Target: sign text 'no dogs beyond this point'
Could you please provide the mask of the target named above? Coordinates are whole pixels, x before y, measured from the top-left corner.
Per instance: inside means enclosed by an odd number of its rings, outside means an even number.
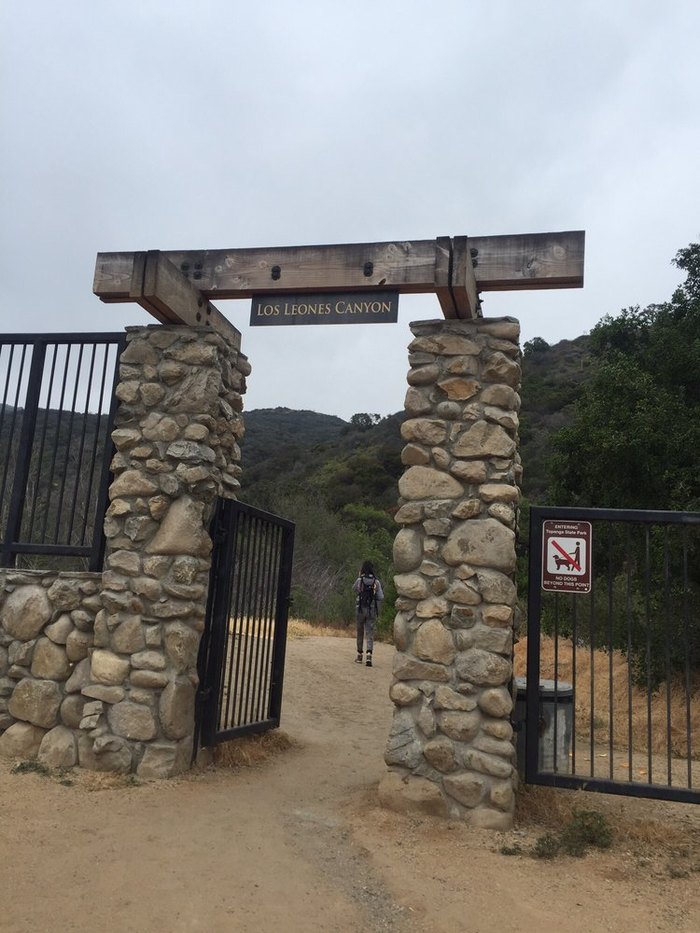
[[[332,324],[369,323],[395,323],[398,319],[398,292],[378,291],[377,292],[325,293],[302,295],[260,295],[252,298],[250,326]]]
[[[589,593],[591,589],[592,526],[590,522],[582,521],[546,520],[543,524],[542,577],[542,590],[583,594]]]

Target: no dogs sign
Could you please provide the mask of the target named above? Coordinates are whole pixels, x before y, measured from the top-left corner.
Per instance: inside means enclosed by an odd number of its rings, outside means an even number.
[[[589,593],[591,589],[591,565],[592,527],[590,522],[574,521],[546,520],[543,525],[542,578],[542,589],[547,591],[568,592],[583,594]]]

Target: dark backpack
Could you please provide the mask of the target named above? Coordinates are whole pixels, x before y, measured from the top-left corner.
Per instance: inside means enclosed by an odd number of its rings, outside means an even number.
[[[377,582],[375,576],[371,574],[367,574],[360,577],[360,589],[358,602],[359,608],[369,610],[373,607],[376,607],[377,600],[376,596]]]

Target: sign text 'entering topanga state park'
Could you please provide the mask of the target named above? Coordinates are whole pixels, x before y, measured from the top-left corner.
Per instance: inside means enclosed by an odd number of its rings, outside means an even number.
[[[252,298],[250,325],[256,326],[367,323],[396,323],[398,318],[398,292],[375,292],[325,293],[303,295],[259,295]]]

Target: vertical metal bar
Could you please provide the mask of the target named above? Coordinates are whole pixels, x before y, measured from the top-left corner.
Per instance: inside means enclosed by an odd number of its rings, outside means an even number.
[[[690,657],[690,627],[688,597],[689,593],[687,527],[683,526],[682,532],[683,595],[684,644],[685,662],[685,689],[686,711],[686,743],[688,787],[692,789],[692,742],[691,719],[691,680]]]
[[[264,610],[266,598],[266,589],[270,582],[266,572],[267,568],[270,536],[273,525],[269,520],[261,521],[261,544],[256,591],[256,615],[257,619],[256,632],[256,648],[252,678],[254,685],[254,691],[249,709],[249,717],[251,721],[259,721],[258,710],[263,687],[262,679],[261,660],[264,654],[265,619]]]
[[[65,488],[68,471],[67,467],[71,456],[72,436],[80,373],[85,343],[79,343],[77,367],[68,423],[68,434],[66,442],[66,461],[63,466],[63,472],[57,510],[54,543],[58,544],[62,522],[63,505],[65,493]],[[69,344],[66,365],[66,383],[68,378],[68,367],[73,344]],[[68,539],[65,543],[70,543]]]
[[[235,673],[232,686],[230,684],[226,707],[227,726],[231,727],[238,724],[235,719],[237,703],[240,690],[240,681],[241,673],[245,668],[245,654],[247,639],[247,632],[243,633],[243,617],[247,607],[247,591],[252,532],[250,528],[250,517],[243,511],[239,511],[238,516],[238,532],[242,537],[242,561],[238,568],[238,574],[234,581],[236,597],[236,604],[235,625],[238,630],[238,639],[236,644],[235,661]]]
[[[251,636],[247,675],[245,687],[245,699],[243,705],[243,717],[246,722],[251,722],[251,704],[255,699],[255,692],[257,687],[256,678],[258,652],[260,648],[259,601],[259,592],[261,576],[261,554],[265,533],[265,525],[262,518],[258,517],[254,519],[255,535],[255,547],[251,579],[250,606],[248,617]]]
[[[37,338],[32,356],[25,402],[25,408],[20,431],[19,442],[12,487],[5,539],[0,563],[4,566],[12,566],[14,562],[13,543],[19,541],[31,457],[31,453],[46,349],[46,342]]]
[[[276,635],[275,625],[277,605],[277,592],[279,580],[283,541],[283,529],[276,524],[272,541],[271,558],[269,577],[270,581],[267,614],[269,620],[266,647],[265,667],[266,673],[264,703],[263,711],[265,716],[269,715],[272,674],[271,663],[273,646]]]
[[[577,657],[578,641],[577,594],[571,594],[572,610],[572,724],[571,747],[571,763],[572,773],[576,773],[576,708],[577,686]]]
[[[538,771],[539,743],[539,696],[541,617],[541,581],[543,521],[541,510],[532,506],[530,511],[528,585],[527,652],[526,703],[526,727],[525,777],[526,783],[535,783]]]
[[[79,487],[83,466],[83,461],[85,449],[87,428],[89,417],[89,399],[91,394],[96,352],[96,344],[92,343],[91,350],[85,399],[85,405],[82,414],[82,426],[78,448],[78,459],[75,474],[75,478],[71,500],[73,504],[69,517],[69,525],[66,537],[66,543],[72,543],[74,523],[80,498]],[[86,516],[90,499],[90,483],[87,489],[81,505],[84,514]],[[82,538],[75,543],[83,544]],[[78,371],[78,380],[81,375]]]
[[[7,402],[11,381],[15,348],[15,344],[4,345],[0,343],[0,357],[5,346],[9,346],[6,375],[0,412],[0,437],[4,435],[5,416],[8,409]],[[12,426],[9,433],[9,440],[6,449],[7,454],[0,484],[0,503],[4,502],[4,493],[7,475],[9,471],[9,464],[11,459],[12,439],[14,431]],[[17,411],[17,399],[19,395],[23,367],[24,355],[26,351],[26,345],[23,345],[20,371],[15,394],[15,404],[12,409],[13,426]]]
[[[227,500],[219,499],[217,502],[213,526],[215,534],[210,579],[215,591],[210,602],[211,608],[210,618],[207,620],[209,640],[205,690],[207,699],[204,708],[203,734],[206,736],[207,744],[214,744],[216,736],[220,696],[224,677],[223,672],[227,648],[229,599],[228,595],[231,583],[235,542],[234,537],[227,533],[231,521],[231,517]]]
[[[667,780],[668,786],[672,786],[672,744],[671,721],[671,669],[670,646],[671,603],[670,584],[670,562],[669,525],[665,524],[664,529],[664,599],[665,606],[664,620],[666,683],[666,711],[667,747]]]
[[[288,599],[291,585],[294,538],[294,527],[283,529],[282,550],[277,590],[275,622],[275,632],[272,663],[272,685],[270,693],[270,717],[279,725],[281,713],[288,616],[289,603]]]
[[[24,372],[27,345],[24,344],[21,351],[19,370],[15,392],[14,404],[12,406],[12,414],[10,424],[7,452],[0,490],[0,503],[4,504],[7,481],[10,475],[15,426],[19,409],[19,400]],[[13,343],[10,350],[8,365],[8,374],[3,397],[2,412],[2,420],[0,420],[0,428],[4,428],[4,422],[7,400],[12,372],[12,363],[15,347]],[[15,469],[13,473],[13,481],[16,470],[16,456],[15,458]],[[1,561],[0,565],[8,566]],[[9,522],[9,509],[8,511],[8,524]],[[1,540],[5,539],[4,533]]]
[[[255,516],[251,516],[250,521],[252,544],[251,562],[249,568],[248,584],[246,590],[246,642],[245,663],[243,669],[243,678],[240,691],[237,718],[238,725],[247,724],[247,706],[251,685],[251,665],[255,647],[254,636],[254,624],[255,618],[254,605],[256,578],[258,567],[257,555],[259,547],[259,521]]]
[[[57,347],[54,343],[51,347],[52,351],[47,396],[44,407],[41,411],[43,418],[42,427],[38,429],[39,411],[37,413],[37,425],[34,432],[32,457],[36,451],[36,437],[40,436],[38,453],[36,453],[36,482],[34,492],[32,497],[29,518],[25,532],[26,540],[32,541],[34,537],[34,525],[37,507],[40,501],[43,470],[44,453],[48,429],[50,411],[49,402],[56,362]],[[48,508],[48,494],[44,512],[44,519]],[[45,367],[42,373],[42,383],[44,377]]]
[[[53,484],[55,472],[57,453],[61,431],[68,363],[70,355],[70,345],[67,350],[63,366],[63,374],[54,436],[53,451],[47,486],[48,491],[46,507],[42,526],[41,541],[45,542],[51,502],[53,497]],[[47,397],[47,416],[50,411],[52,385],[50,385]],[[54,362],[58,354],[58,344],[56,344]]]
[[[68,389],[68,372],[73,351],[73,345],[69,343],[66,347],[66,353],[63,363],[63,378],[61,382],[61,396],[59,404],[58,419],[53,448],[53,457],[51,463],[51,487],[53,490],[54,479],[58,457],[58,451],[64,419],[63,417],[66,412],[66,393]],[[63,489],[66,479],[65,467],[62,471],[63,479],[58,497],[58,502],[56,508],[56,525],[54,531],[54,544],[58,544],[58,533],[61,520],[61,507],[63,495]],[[70,451],[70,446],[66,442],[66,451]]]
[[[558,693],[559,671],[559,652],[560,610],[560,596],[559,592],[554,592],[554,673],[553,677],[554,691],[553,722],[553,743],[554,747],[553,764],[553,770],[555,774],[558,772],[556,751],[558,740]],[[575,769],[575,761],[572,759],[572,769]]]
[[[595,772],[595,660],[596,656],[595,619],[595,573],[593,549],[591,546],[591,552],[589,556],[591,587],[589,598],[590,602],[589,621],[590,676],[590,774],[593,778]],[[592,539],[596,541],[596,535]]]
[[[105,344],[99,395],[97,406],[95,426],[91,448],[90,461],[88,471],[90,495],[94,491],[95,467],[100,439],[102,434],[103,408],[105,390],[111,345]],[[107,427],[100,472],[104,474],[105,460],[108,464],[111,458],[106,455],[111,447],[109,435],[111,434],[110,426],[111,412],[113,408],[116,414],[116,398],[115,394],[119,369],[120,346],[117,345],[110,406],[110,410],[107,414]],[[99,503],[99,496],[103,495],[103,501],[106,506],[107,488],[103,490],[103,478],[101,474],[100,483],[97,490],[98,500],[95,518],[100,514]],[[86,508],[83,518],[81,533],[81,541],[85,541],[89,512]],[[96,521],[93,528],[93,552],[95,548],[95,543],[101,535],[102,529],[97,527]],[[107,472],[107,478],[104,482],[105,487],[109,486],[109,466]]]
[[[268,650],[271,634],[270,604],[273,585],[276,581],[272,571],[277,530],[277,525],[268,521],[266,533],[266,544],[263,576],[265,584],[261,609],[262,623],[260,665],[258,678],[259,684],[257,700],[254,711],[255,720],[259,721],[264,718],[267,704],[267,689],[268,677],[267,666],[269,654]]]
[[[92,552],[90,560],[90,570],[99,571],[103,567],[106,542],[104,531],[104,519],[106,511],[111,472],[111,464],[114,448],[111,438],[111,434],[115,420],[118,402],[116,391],[119,380],[120,357],[126,346],[126,335],[115,345],[115,359],[111,393],[111,400],[106,424],[99,483],[97,491],[92,537]],[[91,462],[90,476],[92,485],[96,455],[102,423],[102,410],[106,380],[107,363],[110,344],[105,344],[105,356],[98,408],[95,436],[95,442]]]
[[[218,704],[217,731],[223,731],[233,725],[230,716],[236,693],[241,649],[241,639],[239,629],[239,621],[242,596],[242,585],[247,539],[245,533],[245,515],[238,510],[236,502],[228,500],[227,505],[230,516],[225,533],[235,539],[234,552],[235,558],[232,564],[230,583],[226,593],[227,605],[226,615],[227,645],[223,659],[224,671],[217,702]]]
[[[238,632],[238,622],[240,611],[242,564],[244,559],[243,552],[245,545],[244,525],[245,518],[238,508],[238,503],[231,499],[225,499],[225,509],[227,518],[222,530],[231,547],[229,576],[224,597],[226,601],[225,619],[226,641],[221,660],[221,683],[217,692],[217,710],[216,729],[222,732],[232,725],[230,717],[236,691],[236,681],[238,677],[238,664],[240,660],[240,636]],[[234,665],[236,665],[236,674],[234,679]]]
[[[647,754],[648,782],[652,783],[653,766],[652,743],[652,694],[651,663],[651,561],[650,529],[646,524],[645,529],[645,613],[646,635],[646,662],[647,714]]]
[[[628,747],[628,780],[631,781],[633,776],[633,754],[632,750],[633,740],[633,733],[632,712],[633,708],[632,685],[632,565],[631,530],[629,523],[626,527],[626,563],[627,567],[626,582],[626,596],[625,607],[627,638],[627,650],[626,654],[627,668],[627,693],[628,705],[627,709],[628,729],[627,743]]]
[[[613,556],[614,526],[609,523],[610,535],[608,547],[608,626],[609,648],[608,658],[609,722],[609,776],[612,781],[614,775],[614,701],[613,678],[613,657],[614,643],[613,620]]]
[[[240,612],[238,619],[238,656],[236,664],[236,691],[233,704],[230,725],[242,725],[242,700],[245,691],[247,663],[250,641],[249,625],[251,565],[255,542],[254,520],[250,514],[243,513],[240,520],[245,523],[246,543],[247,544],[245,565],[239,582]]]

